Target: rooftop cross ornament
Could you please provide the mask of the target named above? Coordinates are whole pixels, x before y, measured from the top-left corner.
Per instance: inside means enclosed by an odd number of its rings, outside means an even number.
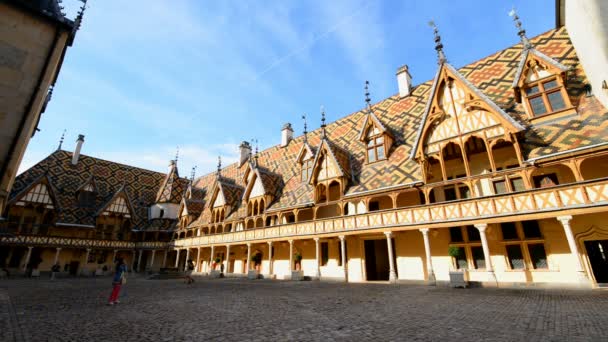
[[[437,52],[438,56],[438,64],[442,64],[448,61],[444,53],[443,49],[443,45],[441,42],[441,38],[439,34],[438,28],[433,20],[432,20],[430,21],[429,22],[429,26],[432,27],[434,32],[435,48]]]
[[[520,38],[525,50],[532,48],[532,46],[528,38],[527,38],[525,29],[523,27],[519,17],[514,7],[509,13],[509,16],[513,17],[513,19],[515,23],[515,25],[518,30],[518,34]]]
[[[59,144],[57,150],[61,150],[62,149],[62,145],[64,141],[66,130],[67,129],[64,129],[60,139]]]

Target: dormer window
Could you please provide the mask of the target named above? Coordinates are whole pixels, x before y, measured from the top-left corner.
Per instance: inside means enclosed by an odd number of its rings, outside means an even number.
[[[379,134],[369,138],[369,140],[367,143],[367,159],[368,163],[372,163],[377,161],[386,159],[386,147],[385,138],[383,134]]]
[[[558,77],[549,77],[530,84],[526,84],[524,91],[525,96],[531,116],[536,117],[560,111],[570,107],[569,103],[567,103],[568,96]]]

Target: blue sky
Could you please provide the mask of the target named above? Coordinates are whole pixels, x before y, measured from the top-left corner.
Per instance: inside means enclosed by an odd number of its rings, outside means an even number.
[[[314,0],[282,1],[91,0],[81,29],[73,46],[69,49],[51,102],[40,123],[41,131],[31,140],[20,171],[31,166],[56,149],[62,130],[67,129],[64,149],[72,151],[78,134],[86,135],[82,153],[100,158],[164,172],[177,147],[180,151],[179,167],[182,175],[188,176],[192,166],[198,165],[197,176],[215,169],[218,154],[228,162],[235,161],[239,142],[258,138],[261,149],[279,144],[282,124],[291,121],[298,136],[302,133],[301,115],[306,112],[311,129],[320,125],[319,106],[324,105],[329,120],[333,121],[361,109],[364,104],[364,80],[370,80],[372,98],[375,102],[397,93],[396,68],[407,63],[415,85],[431,79],[437,68],[432,31],[427,23],[432,18],[439,26],[448,59],[454,66],[461,67],[518,42],[515,28],[508,12],[515,5],[530,37],[554,28],[554,0],[483,1],[479,0],[371,1]],[[78,2],[64,0],[69,13],[74,13]]]

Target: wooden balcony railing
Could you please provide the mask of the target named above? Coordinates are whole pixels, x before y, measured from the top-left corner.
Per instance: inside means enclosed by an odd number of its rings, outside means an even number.
[[[481,219],[485,219],[575,209],[608,206],[608,177],[590,181],[562,185],[549,188],[536,189],[519,192],[411,207],[385,210],[368,213],[330,218],[233,232],[180,239],[171,243],[175,248],[206,246],[230,243],[283,238],[302,237],[313,235],[369,230],[391,227],[404,227],[421,228],[436,224]]]

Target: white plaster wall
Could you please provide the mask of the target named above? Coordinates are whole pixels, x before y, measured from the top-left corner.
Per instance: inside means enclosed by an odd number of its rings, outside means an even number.
[[[150,218],[159,218],[160,216],[160,210],[162,209],[164,210],[164,214],[163,218],[172,218],[174,219],[178,217],[179,204],[165,203],[158,203],[160,204],[155,204],[150,207]]]
[[[579,58],[587,76],[591,83],[595,96],[601,101],[604,106],[608,107],[608,90],[602,89],[601,86],[602,80],[608,82],[608,19],[608,1],[604,0],[565,0],[565,16],[566,26]]]

